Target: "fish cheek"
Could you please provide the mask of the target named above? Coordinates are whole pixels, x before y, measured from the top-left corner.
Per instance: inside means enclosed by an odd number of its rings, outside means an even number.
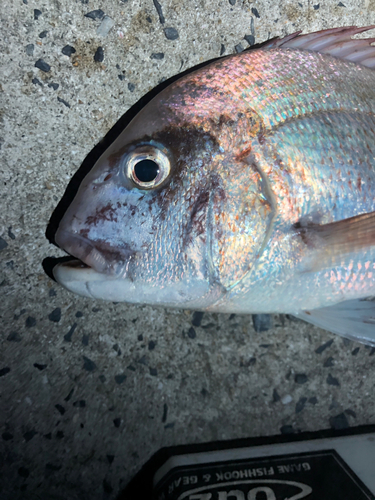
[[[194,266],[209,283],[218,282],[218,276],[212,261],[212,241],[216,238],[220,239],[220,235],[213,235],[213,231],[221,231],[219,226],[214,227],[212,223],[213,206],[216,206],[218,210],[223,210],[223,205],[218,206],[225,198],[225,194],[220,186],[221,180],[214,172],[207,175],[203,184],[193,183],[186,203],[186,210],[181,229],[181,250],[190,264],[190,269]]]
[[[169,260],[173,260],[184,269],[184,275],[194,276],[206,280],[208,275],[207,264],[208,257],[207,247],[209,243],[208,238],[209,210],[214,184],[211,177],[212,159],[220,149],[215,137],[202,129],[185,122],[175,126],[169,126],[154,136],[154,140],[161,143],[169,149],[173,160],[170,177],[164,185],[153,191],[152,199],[149,203],[148,211],[158,211],[158,217],[156,222],[158,226],[158,238],[163,238],[155,244],[162,249],[162,253],[169,256]],[[169,270],[170,263],[165,262],[166,272],[174,272]]]
[[[228,289],[234,287],[250,270],[262,251],[266,241],[274,212],[272,200],[265,188],[265,181],[252,153],[253,146],[259,143],[264,134],[262,124],[250,110],[250,114],[239,112],[234,116],[234,120],[225,119],[221,117],[216,121],[220,136],[221,148],[226,154],[216,158],[215,170],[220,180],[220,191],[217,187],[213,201],[213,216],[214,236],[212,246],[212,260],[221,284]],[[224,192],[226,197],[220,196],[220,192]]]
[[[109,259],[111,252],[116,259],[122,253],[122,260],[128,260],[130,256],[140,252],[148,246],[152,240],[154,232],[155,232],[151,221],[157,218],[157,214],[154,209],[151,214],[148,209],[147,197],[147,193],[130,193],[124,194],[122,190],[117,190],[113,189],[111,192],[112,197],[111,201],[103,202],[90,213],[87,214],[80,231],[80,235],[85,237],[92,241],[99,250],[106,253]]]
[[[193,242],[194,239],[199,238],[204,242],[206,242],[206,223],[207,211],[210,198],[210,191],[205,187],[196,197],[189,211],[189,215],[185,224],[184,225],[182,233],[182,248],[184,249]]]

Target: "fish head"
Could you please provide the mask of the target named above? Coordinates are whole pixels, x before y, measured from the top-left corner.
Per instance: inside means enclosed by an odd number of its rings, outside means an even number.
[[[101,299],[201,309],[207,308],[222,298],[248,272],[265,238],[272,209],[264,193],[263,180],[251,157],[251,141],[258,141],[261,134],[261,122],[254,112],[239,101],[235,103],[206,73],[203,79],[193,73],[167,87],[144,107],[100,158],[83,181],[76,196],[61,221],[55,239],[59,246],[80,260],[58,265],[53,271],[57,281],[70,290],[82,295]]]

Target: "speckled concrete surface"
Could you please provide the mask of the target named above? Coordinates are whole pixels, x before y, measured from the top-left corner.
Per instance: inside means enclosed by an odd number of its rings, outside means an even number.
[[[274,316],[272,329],[255,333],[251,316],[203,314],[90,301],[76,297],[59,287],[43,271],[42,262],[45,257],[62,255],[45,237],[46,226],[69,181],[91,149],[101,139],[127,109],[158,82],[207,59],[246,48],[254,36],[256,42],[300,29],[306,32],[334,26],[375,24],[375,0],[311,1],[229,0],[130,0],[126,1],[64,0],[4,0],[1,11],[1,178],[0,253],[1,257],[0,450],[0,499],[112,499],[154,452],[167,445],[375,423],[374,376],[375,350],[340,338],[289,317]]]

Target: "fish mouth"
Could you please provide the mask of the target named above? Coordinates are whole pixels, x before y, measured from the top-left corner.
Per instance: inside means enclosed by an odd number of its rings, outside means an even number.
[[[118,277],[123,273],[125,264],[123,260],[116,259],[114,254],[107,249],[99,249],[89,240],[83,236],[78,234],[74,234],[68,231],[59,228],[55,236],[55,240],[59,247],[75,258],[63,264],[65,268],[69,267],[77,271],[81,269],[91,269],[96,274]]]
[[[154,284],[151,279],[136,281],[133,274],[132,265],[137,262],[137,253],[130,248],[123,248],[120,254],[101,242],[97,246],[91,241],[81,235],[59,228],[55,236],[56,243],[73,257],[72,259],[55,265],[52,272],[57,282],[70,291],[84,297],[119,302],[125,302],[139,304],[147,304],[194,309],[201,309],[220,299],[225,291],[219,283],[210,284],[205,280],[197,279],[194,283],[186,282],[171,284]]]

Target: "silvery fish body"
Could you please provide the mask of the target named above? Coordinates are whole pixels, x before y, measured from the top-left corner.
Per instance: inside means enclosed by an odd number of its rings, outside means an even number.
[[[56,235],[56,243],[86,264],[75,262],[57,266],[54,272],[57,280],[67,288],[81,295],[102,299],[235,313],[291,313],[338,333],[371,343],[375,341],[375,303],[364,299],[375,295],[375,66],[375,48],[368,44],[374,40],[351,40],[350,36],[365,29],[341,28],[302,36],[293,35],[258,48],[221,59],[174,82],[146,105],[102,156],[84,180],[73,202],[62,219]]]

